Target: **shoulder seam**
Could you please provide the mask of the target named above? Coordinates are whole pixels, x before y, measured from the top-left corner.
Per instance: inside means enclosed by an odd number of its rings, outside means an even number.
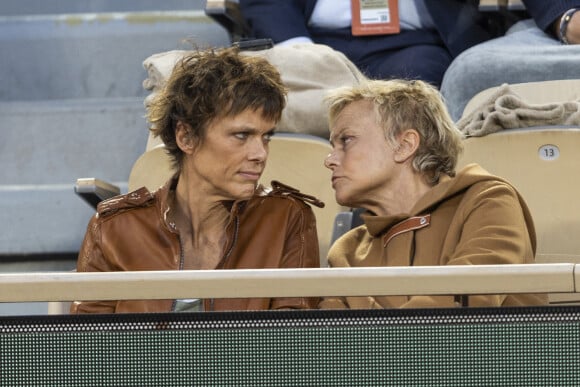
[[[316,206],[323,209],[326,204],[314,196],[306,194],[301,192],[297,189],[287,185],[275,180],[271,181],[272,191],[266,196],[290,197],[298,200],[304,203],[309,204]]]
[[[154,197],[146,187],[143,187],[139,189],[123,195],[119,195],[101,202],[97,207],[97,213],[99,217],[106,217],[123,210],[127,210],[135,208],[147,207],[152,201]]]

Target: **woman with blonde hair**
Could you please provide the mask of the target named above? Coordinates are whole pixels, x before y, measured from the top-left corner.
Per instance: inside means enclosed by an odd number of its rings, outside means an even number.
[[[462,135],[455,127],[437,90],[425,82],[397,80],[387,81],[371,80],[359,86],[334,90],[328,97],[332,151],[324,162],[332,172],[332,182],[337,202],[345,206],[365,209],[363,225],[348,232],[335,242],[328,255],[330,267],[469,265],[533,263],[536,245],[534,226],[530,212],[522,197],[510,183],[487,172],[477,164],[471,164],[456,173],[455,168],[462,149]],[[321,300],[320,308],[395,308],[448,307],[457,305],[459,300],[451,296],[370,296],[366,297],[331,297]],[[468,297],[469,306],[529,305],[546,303],[546,297],[538,295],[477,295]]]

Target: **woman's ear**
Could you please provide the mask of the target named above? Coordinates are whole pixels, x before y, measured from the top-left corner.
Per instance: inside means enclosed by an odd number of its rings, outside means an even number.
[[[191,135],[190,127],[186,124],[179,120],[176,125],[175,134],[177,146],[185,153],[188,154],[192,154],[195,146],[194,140]]]
[[[419,146],[420,142],[420,136],[417,130],[413,129],[405,129],[399,136],[399,141],[398,146],[394,153],[394,160],[399,163],[403,163],[414,156]]]

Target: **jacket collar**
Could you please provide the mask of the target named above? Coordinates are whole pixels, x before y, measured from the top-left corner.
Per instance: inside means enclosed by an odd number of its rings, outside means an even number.
[[[493,180],[512,185],[505,180],[499,177],[490,174],[480,166],[476,164],[469,164],[457,173],[455,177],[451,177],[444,175],[441,177],[439,183],[427,192],[415,205],[409,213],[405,214],[398,214],[386,216],[377,216],[367,212],[361,216],[367,228],[369,233],[375,237],[379,237],[386,232],[388,233],[384,235],[390,235],[392,231],[396,234],[400,233],[402,229],[408,230],[415,229],[417,225],[416,222],[421,222],[422,217],[428,217],[430,213],[438,204],[480,182]],[[530,212],[522,197],[518,196],[520,200],[528,226],[533,225]],[[533,227],[528,227],[531,231],[533,233]],[[531,239],[535,241],[535,233]],[[430,217],[429,220],[426,225],[430,223]]]
[[[172,202],[170,192],[175,191],[180,176],[176,174],[156,191],[155,195],[157,198],[158,207],[163,219],[163,222],[168,229],[173,232],[177,232],[174,224],[168,220],[167,216],[170,211]],[[247,200],[239,200],[235,201],[231,200],[232,201],[223,201],[222,203],[228,210],[230,214],[230,221],[228,224],[244,210]],[[260,185],[254,194],[259,194],[263,191]]]

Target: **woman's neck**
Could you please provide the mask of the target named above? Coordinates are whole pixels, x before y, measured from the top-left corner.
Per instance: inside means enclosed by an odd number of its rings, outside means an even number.
[[[407,214],[411,212],[421,197],[422,197],[432,188],[421,174],[417,173],[413,170],[411,170],[400,175],[388,184],[386,184],[383,191],[378,195],[378,199],[374,200],[367,210],[381,216],[389,216],[403,214]]]
[[[193,236],[193,245],[208,243],[208,240],[215,242],[223,236],[226,227],[229,221],[229,211],[222,201],[214,199],[213,197],[202,189],[199,189],[200,185],[195,184],[180,176],[174,195],[173,205],[171,210],[173,218],[177,226],[181,233],[185,232]]]

